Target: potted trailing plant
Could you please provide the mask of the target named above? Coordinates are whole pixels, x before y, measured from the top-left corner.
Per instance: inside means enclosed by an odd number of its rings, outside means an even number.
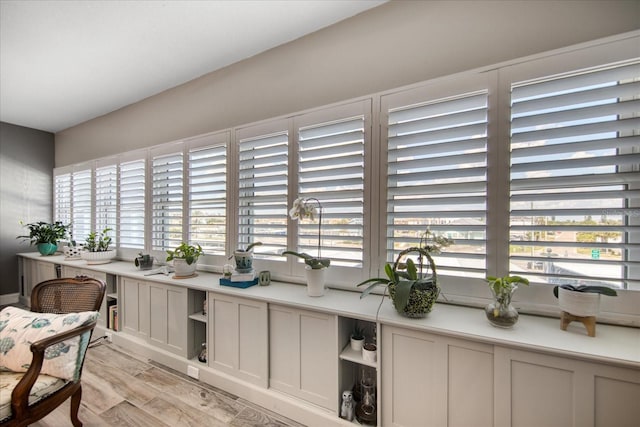
[[[407,317],[418,318],[426,316],[431,310],[438,297],[440,290],[437,281],[437,274],[436,265],[431,254],[439,254],[441,249],[453,243],[450,239],[443,236],[434,236],[428,228],[423,234],[420,241],[420,246],[407,248],[399,253],[394,263],[385,265],[386,278],[372,278],[361,282],[357,286],[368,285],[359,298],[363,298],[372,292],[377,286],[382,285],[389,290],[390,297],[397,312]],[[418,264],[413,260],[409,255],[416,255]]]
[[[318,231],[317,258],[307,253],[288,250],[283,252],[282,255],[292,255],[303,259],[306,265],[305,268],[307,279],[307,295],[316,297],[324,295],[326,270],[330,265],[330,258],[322,258],[321,253],[322,206],[319,200],[315,198],[298,198],[294,201],[292,209],[289,212],[291,219],[295,220],[308,218],[313,221],[318,212]]]
[[[600,295],[611,296],[617,296],[617,292],[612,288],[601,286],[575,285],[566,284],[553,287],[554,296],[558,299],[561,310],[572,315],[585,317],[590,316],[596,316],[599,311]]]
[[[487,318],[491,324],[498,327],[509,328],[513,326],[518,320],[519,315],[516,309],[512,306],[511,301],[513,294],[518,288],[517,284],[529,285],[529,281],[525,278],[518,276],[511,276],[507,275],[502,277],[487,276],[486,280],[493,295],[493,301],[485,307],[485,313]]]
[[[190,245],[184,242],[182,242],[178,247],[173,250],[167,250],[167,254],[166,262],[173,261],[173,265],[175,269],[175,278],[189,277],[194,275],[196,269],[199,256],[204,253],[200,245],[198,244],[194,245]]]
[[[109,263],[116,256],[117,252],[115,249],[108,249],[113,239],[109,236],[109,232],[113,230],[108,227],[103,229],[100,233],[94,231],[90,232],[85,240],[84,249],[80,256],[89,264],[102,264]]]
[[[253,258],[253,254],[252,249],[256,246],[262,245],[262,242],[257,241],[250,244],[244,249],[240,248],[234,251],[234,257],[236,265],[236,271],[239,273],[249,273],[253,269],[252,264]]]
[[[40,221],[40,222],[26,224],[20,223],[29,229],[29,235],[18,236],[17,238],[29,239],[31,245],[35,245],[40,253],[45,256],[54,254],[57,250],[57,246],[59,241],[65,238],[70,227],[70,225],[66,225],[59,221],[53,223],[49,223]]]
[[[356,323],[350,337],[350,345],[352,350],[359,352],[361,351],[365,339],[364,334],[364,328],[360,327],[357,322]]]

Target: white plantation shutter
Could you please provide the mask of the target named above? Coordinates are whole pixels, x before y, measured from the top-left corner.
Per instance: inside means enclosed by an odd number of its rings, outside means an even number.
[[[536,282],[554,284],[592,284],[637,289],[640,284],[640,218],[637,214],[640,202],[640,64],[637,60],[625,63],[513,84],[511,96],[511,157],[510,272],[528,276]]]
[[[117,245],[117,232],[116,228],[117,216],[117,165],[113,164],[95,168],[95,225],[96,231],[100,232],[106,228],[113,229],[108,234],[112,239],[112,245]]]
[[[239,138],[238,207],[238,246],[243,247],[255,241],[261,241],[263,245],[254,248],[254,252],[258,257],[282,262],[287,261],[279,254],[286,249],[287,241],[287,218],[288,212],[287,197],[288,155],[289,146],[288,139],[288,131],[284,130],[271,133]]]
[[[124,161],[119,164],[119,218],[118,225],[119,247],[126,248],[145,249],[145,171],[146,159],[137,159],[139,160]]]
[[[435,258],[441,274],[472,277],[484,277],[486,269],[487,179],[487,126],[488,94],[486,89],[434,99],[426,98],[421,102],[407,104],[391,103],[388,108],[387,177],[387,261],[392,262],[400,251],[411,246],[417,246],[421,235],[429,227],[433,233],[451,238],[456,242]]]
[[[365,118],[363,114],[322,123],[315,123],[298,128],[298,198],[315,198],[322,204],[323,212],[321,232],[321,257],[330,258],[333,266],[362,267],[363,260],[364,180],[364,160]],[[308,219],[298,222],[298,251],[308,253],[314,256],[318,255],[318,217],[313,222]]]
[[[224,139],[217,144],[189,148],[189,166],[188,170],[189,178],[189,242],[200,244],[207,254],[218,255],[226,255],[226,220],[227,196],[226,192],[227,162],[227,146],[228,138],[226,133]]]
[[[166,154],[159,154],[152,157],[152,235],[152,250],[166,250],[176,248],[183,240],[183,152],[173,152]]]
[[[71,172],[64,173],[60,173],[54,170],[54,221],[59,221],[66,225],[71,223]]]
[[[73,235],[77,243],[83,243],[92,230],[92,169],[85,169],[72,172],[72,209],[71,214]]]

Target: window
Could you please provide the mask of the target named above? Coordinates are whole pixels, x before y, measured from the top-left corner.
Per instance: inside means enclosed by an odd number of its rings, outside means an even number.
[[[318,199],[322,206],[321,253],[323,257],[331,258],[332,266],[363,267],[364,175],[365,116],[361,111],[365,110],[368,118],[371,103],[365,102],[321,111],[304,115],[294,120],[298,126],[298,153],[297,172],[298,192],[297,197]],[[318,217],[313,221],[308,220],[297,222],[298,236],[298,251],[316,255],[318,251]],[[328,114],[333,120],[321,122]],[[354,110],[361,113],[352,116]]]
[[[189,243],[194,244],[200,244],[206,254],[224,256],[226,252],[227,180],[227,155],[228,133],[224,133],[216,138],[210,137],[204,138],[204,141],[191,142],[189,152]]]
[[[121,161],[118,168],[119,172],[119,218],[118,225],[119,247],[124,248],[145,249],[145,159],[134,160]]]
[[[54,221],[60,221],[65,225],[71,223],[71,173],[56,173],[54,177]]]
[[[183,240],[183,231],[182,227],[183,215],[183,153],[172,148],[170,153],[153,155],[152,160],[152,243],[152,249],[164,251],[178,247]]]
[[[640,162],[640,103],[639,98],[640,62],[634,61],[584,71],[513,83],[511,97],[511,116],[510,267],[510,273],[525,275],[538,283],[603,285],[621,288],[638,288],[640,256],[634,247],[640,240],[632,234],[639,206]]]
[[[429,99],[433,91],[421,89],[387,99],[387,136],[386,155],[387,161],[386,260],[391,263],[402,249],[419,244],[420,238],[427,228],[435,234],[454,239],[454,244],[435,257],[440,273],[457,276],[483,278],[486,270],[487,180],[487,159],[488,93],[486,89]]]
[[[256,134],[255,130],[250,128],[242,130],[238,137],[238,169],[238,207],[238,247],[244,247],[257,240],[264,244],[253,249],[259,258],[282,262],[286,261],[280,254],[287,246],[287,220],[288,210],[287,201],[289,134],[286,128],[264,134]]]
[[[116,246],[117,242],[116,220],[117,212],[117,165],[115,164],[96,167],[95,198],[95,229],[99,232],[107,228],[113,230],[108,234],[112,239],[112,244]]]
[[[72,207],[71,214],[73,235],[75,240],[82,244],[92,230],[92,195],[93,191],[92,182],[92,169],[83,169],[72,172]]]

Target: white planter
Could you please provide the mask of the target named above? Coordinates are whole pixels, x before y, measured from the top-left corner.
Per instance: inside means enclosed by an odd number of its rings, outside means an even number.
[[[375,344],[371,343],[366,343],[362,348],[362,356],[364,361],[372,363],[376,363],[377,357],[377,347]]]
[[[350,339],[350,343],[351,349],[358,352],[362,351],[362,349],[364,342],[364,338],[360,339],[354,339],[352,336]]]
[[[572,291],[558,287],[558,299],[560,308],[566,312],[578,316],[595,316],[599,313],[600,294],[594,293]]]
[[[64,246],[63,251],[64,254],[67,259],[81,259],[81,255],[83,251],[81,247],[77,246]]]
[[[110,263],[112,259],[116,257],[117,252],[116,249],[98,252],[81,251],[81,258],[86,261],[86,263],[91,265],[98,264],[103,264]]]
[[[307,281],[307,292],[309,296],[314,297],[324,296],[325,280],[326,272],[327,268],[313,269],[309,266],[305,266]]]
[[[252,264],[253,258],[253,251],[234,251],[234,255],[236,266],[236,271],[239,273],[247,273],[251,272],[253,268]]]
[[[185,259],[173,259],[173,265],[175,272],[175,277],[189,277],[194,275],[196,271],[197,264],[197,260],[188,265]]]

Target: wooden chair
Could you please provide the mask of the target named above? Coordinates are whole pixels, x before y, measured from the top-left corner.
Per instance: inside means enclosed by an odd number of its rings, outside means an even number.
[[[80,379],[86,350],[79,356],[77,381],[66,381],[60,388],[33,404],[29,405],[29,398],[42,368],[46,349],[53,345],[89,332],[88,343],[97,321],[93,322],[41,340],[31,344],[32,360],[30,366],[11,393],[11,417],[3,422],[8,426],[26,426],[44,417],[64,402],[67,398],[71,397],[71,405],[70,416],[73,425],[77,427],[82,426],[82,422],[78,419],[78,414],[82,393],[81,383]],[[31,312],[62,314],[89,311],[99,311],[105,294],[106,285],[102,281],[84,276],[79,276],[75,278],[63,278],[50,280],[40,283],[33,288],[31,295]]]

